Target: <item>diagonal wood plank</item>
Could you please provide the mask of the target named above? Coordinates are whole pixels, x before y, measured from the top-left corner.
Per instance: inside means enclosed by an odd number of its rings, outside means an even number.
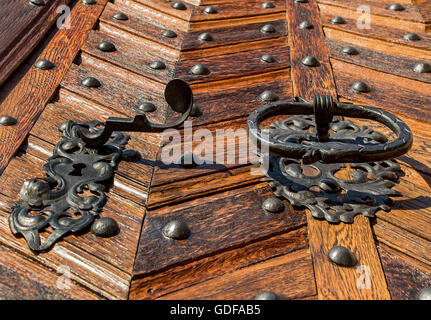
[[[332,225],[325,221],[315,220],[308,211],[307,217],[309,232],[310,251],[313,259],[318,295],[318,299],[390,299],[389,293],[379,257],[374,243],[369,220],[363,216],[356,217],[354,223],[350,225],[344,224]],[[316,1],[311,0],[307,3],[296,3],[292,1],[287,1],[287,12],[288,30],[293,31],[289,33],[289,40],[291,47],[291,60],[294,95],[309,99],[318,94],[332,95],[333,99],[337,99],[336,88],[323,33]],[[344,268],[332,264],[327,257],[329,250],[334,246],[345,246],[354,252],[361,266],[365,265],[371,273],[371,285],[369,289],[361,289],[357,287],[357,282],[361,275],[356,268]],[[320,61],[320,66],[313,68],[307,67],[301,64],[302,57],[313,55]],[[297,27],[303,20],[307,20],[314,25],[313,29],[302,30]]]

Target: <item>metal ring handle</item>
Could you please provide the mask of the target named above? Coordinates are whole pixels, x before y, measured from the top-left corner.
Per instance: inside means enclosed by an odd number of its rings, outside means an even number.
[[[411,148],[413,140],[411,131],[403,121],[392,114],[377,108],[347,103],[333,102],[332,98],[325,96],[317,96],[309,102],[300,99],[290,102],[276,102],[268,104],[252,112],[248,119],[249,134],[255,138],[260,149],[264,145],[269,148],[269,153],[287,158],[302,159],[303,164],[309,164],[319,161],[326,163],[332,163],[349,162],[356,163],[389,160],[403,155]],[[395,140],[381,144],[349,144],[339,141],[332,141],[328,134],[330,122],[334,115],[373,120],[383,124],[393,131],[398,136]],[[258,125],[271,116],[284,115],[315,115],[317,134],[317,141],[298,143],[278,141],[268,136],[264,136]]]

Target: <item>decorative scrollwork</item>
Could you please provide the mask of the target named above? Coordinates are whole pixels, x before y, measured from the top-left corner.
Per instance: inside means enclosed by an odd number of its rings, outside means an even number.
[[[326,164],[321,162],[315,162],[307,166],[303,166],[300,160],[270,155],[270,168],[265,179],[273,189],[276,195],[287,199],[292,205],[308,208],[311,212],[312,216],[318,219],[325,219],[332,223],[352,223],[354,218],[358,214],[362,214],[368,217],[374,217],[375,213],[381,209],[388,211],[392,202],[390,196],[399,196],[398,191],[392,189],[399,177],[400,167],[396,161],[390,160],[378,162],[345,164],[341,163]],[[318,139],[314,116],[310,115],[301,115],[287,118],[286,120],[273,122],[266,131],[270,138],[282,143],[288,142],[297,143],[317,143]],[[333,133],[328,143],[340,142],[346,145],[365,144],[370,146],[388,142],[387,137],[380,133],[364,126],[358,126],[347,120],[341,120],[334,118],[330,126]]]
[[[106,201],[105,188],[107,183],[113,176],[114,171],[129,137],[118,132],[114,132],[107,143],[96,149],[87,147],[79,137],[82,128],[94,133],[100,132],[103,128],[102,123],[95,121],[76,123],[72,121],[68,121],[59,127],[63,135],[60,142],[54,148],[53,155],[44,166],[47,177],[30,179],[24,182],[20,194],[20,199],[12,209],[9,221],[12,232],[16,235],[20,234],[24,236],[30,248],[35,251],[43,251],[48,249],[57,241],[69,232],[75,233],[88,227],[98,215]],[[41,243],[40,233],[51,226],[53,230],[45,241]]]

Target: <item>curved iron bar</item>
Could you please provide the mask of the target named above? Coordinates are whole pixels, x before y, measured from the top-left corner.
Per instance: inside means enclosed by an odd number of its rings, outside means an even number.
[[[175,111],[183,114],[176,121],[166,124],[156,124],[148,121],[145,114],[136,115],[135,118],[126,118],[110,117],[106,120],[103,131],[95,133],[91,133],[87,128],[82,127],[78,134],[87,147],[94,148],[103,146],[109,139],[114,131],[141,132],[162,132],[166,129],[177,128],[187,119],[191,112],[193,104],[193,96],[192,91],[188,84],[184,81],[179,79],[174,79],[169,82],[165,89],[165,98],[170,107]]]
[[[249,132],[256,140],[259,148],[265,145],[270,149],[268,153],[288,158],[301,159],[304,164],[309,164],[319,161],[326,163],[336,163],[347,162],[356,163],[389,160],[403,155],[411,148],[413,140],[411,131],[403,121],[390,113],[377,108],[347,103],[334,102],[330,96],[316,96],[313,100],[307,101],[297,98],[291,102],[274,102],[266,105],[252,112],[248,119],[248,126]],[[373,120],[381,123],[388,127],[397,135],[397,139],[383,144],[349,144],[337,141],[331,141],[328,132],[332,119],[335,115]],[[263,136],[259,126],[265,119],[282,114],[291,115],[315,115],[317,142],[304,141],[300,143],[278,141],[268,136]]]

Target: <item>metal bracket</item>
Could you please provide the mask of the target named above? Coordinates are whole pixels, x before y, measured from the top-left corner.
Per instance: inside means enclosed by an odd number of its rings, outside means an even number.
[[[403,121],[388,112],[375,108],[344,103],[334,102],[330,96],[317,96],[309,102],[297,97],[293,102],[276,102],[268,104],[254,111],[248,118],[248,126],[250,135],[254,136],[260,148],[266,147],[269,152],[269,169],[265,180],[269,182],[277,196],[286,198],[292,205],[309,208],[314,218],[325,219],[332,223],[352,223],[355,215],[362,214],[368,217],[374,217],[375,212],[381,209],[389,211],[392,202],[389,196],[398,196],[398,192],[392,189],[399,177],[400,166],[393,159],[407,152],[413,143],[411,131]],[[358,126],[350,121],[337,119],[336,115],[373,120],[382,123],[394,132],[398,137],[390,142],[386,136],[365,126]],[[294,115],[282,121],[275,121],[267,130],[260,130],[259,125],[267,118],[283,114]],[[338,172],[347,166],[351,167],[351,178],[336,176]]]
[[[176,79],[169,82],[165,89],[165,98],[170,107],[181,115],[175,122],[168,124],[156,124],[149,122],[144,114],[138,115],[133,119],[109,118],[104,124],[98,121],[82,122],[68,121],[60,126],[59,130],[63,135],[60,142],[55,146],[52,156],[44,166],[47,177],[30,179],[25,181],[20,192],[20,199],[12,209],[9,219],[9,224],[14,235],[23,235],[32,251],[44,251],[50,248],[66,234],[80,232],[92,224],[102,209],[106,201],[105,191],[113,175],[129,137],[117,131],[140,132],[161,132],[166,129],[179,127],[187,118],[192,110],[193,102],[193,96],[190,87],[182,80]],[[97,236],[114,236],[116,229],[109,225],[99,225],[91,230],[98,230]],[[42,244],[40,234],[50,227],[52,231]]]

